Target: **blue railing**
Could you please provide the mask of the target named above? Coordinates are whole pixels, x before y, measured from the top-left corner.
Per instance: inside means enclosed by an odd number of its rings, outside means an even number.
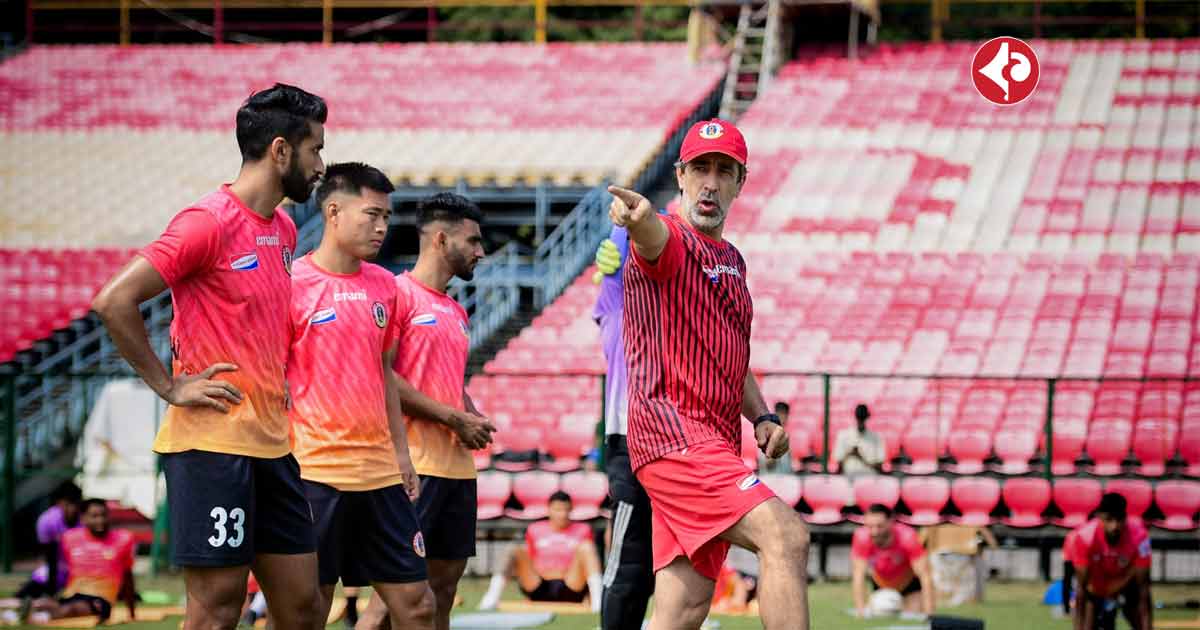
[[[470,317],[470,348],[474,349],[483,343],[512,317],[520,308],[520,291],[517,279],[517,271],[520,260],[516,243],[511,241],[478,264],[472,281],[453,281],[447,293],[462,305]]]

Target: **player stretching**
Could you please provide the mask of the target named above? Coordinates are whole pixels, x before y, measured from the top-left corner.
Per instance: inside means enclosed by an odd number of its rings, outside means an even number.
[[[287,372],[291,393],[295,450],[316,525],[321,596],[318,618],[327,618],[339,576],[344,586],[372,585],[385,601],[393,627],[431,630],[435,603],[427,581],[422,534],[412,502],[420,489],[410,458],[392,362],[395,358],[397,289],[393,275],[381,266],[362,262],[377,255],[387,231],[392,207],[388,195],[394,188],[382,171],[360,163],[331,164],[315,196],[326,222],[322,242],[314,252],[296,261],[293,268],[292,343]]]
[[[1116,608],[1121,609],[1132,630],[1152,630],[1152,603],[1150,583],[1151,543],[1145,524],[1140,518],[1127,516],[1127,500],[1119,494],[1107,493],[1102,498],[1093,518],[1075,530],[1074,549],[1069,555],[1077,573],[1073,622],[1074,630],[1114,630],[1116,622]]]
[[[682,194],[682,215],[658,215],[643,195],[614,186],[610,215],[614,224],[628,228],[632,260],[625,267],[624,341],[628,366],[628,445],[632,467],[651,500],[656,601],[650,629],[699,628],[709,610],[715,583],[731,542],[757,552],[761,568],[759,595],[763,625],[768,629],[808,629],[807,580],[808,531],[801,518],[770,491],[740,459],[740,414],[753,420],[758,445],[768,457],[780,457],[788,451],[787,434],[768,409],[748,368],[752,310],[744,260],[736,248],[722,238],[726,217],[746,178],[747,147],[741,133],[729,122],[714,120],[695,124],[686,134],[675,170]]]
[[[436,599],[436,629],[447,630],[458,583],[470,557],[475,554],[476,514],[476,472],[470,450],[488,446],[494,426],[476,410],[463,385],[469,346],[468,313],[445,291],[452,277],[471,280],[475,266],[484,256],[480,226],[482,215],[478,206],[458,194],[440,193],[421,201],[417,211],[417,226],[420,236],[420,254],[413,270],[395,278],[399,293],[397,315],[400,342],[394,367],[401,379],[399,383],[413,464],[421,479],[421,493],[416,504],[426,545],[429,581]],[[370,628],[382,621],[382,602],[373,596],[364,618]]]
[[[324,169],[321,158],[327,109],[323,99],[295,87],[279,84],[251,96],[237,112],[237,138],[243,161],[237,179],[176,215],[159,239],[142,250],[100,292],[93,304],[119,351],[150,388],[169,404],[153,448],[161,455],[167,483],[173,563],[183,567],[188,601],[184,629],[232,629],[237,625],[251,564],[267,596],[277,628],[315,628],[317,558],[311,513],[301,485],[298,464],[290,451],[284,372],[289,344],[290,266],[298,232],[291,218],[276,206],[285,198],[305,202]],[[170,287],[175,317],[171,323],[172,371],[167,371],[150,346],[138,305]]]

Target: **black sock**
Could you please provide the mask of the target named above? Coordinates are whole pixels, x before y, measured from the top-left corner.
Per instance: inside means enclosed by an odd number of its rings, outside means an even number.
[[[357,596],[348,596],[346,599],[346,618],[350,624],[357,624],[358,620],[357,601]]]

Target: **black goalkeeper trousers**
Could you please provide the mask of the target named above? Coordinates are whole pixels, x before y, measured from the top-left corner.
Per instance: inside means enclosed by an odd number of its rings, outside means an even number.
[[[651,517],[650,501],[644,489],[633,474],[624,436],[608,436],[606,449],[610,496],[612,504],[611,541],[603,578],[604,591],[601,614],[601,629],[606,630],[639,630],[644,619],[649,599],[653,592],[654,580],[652,564]]]

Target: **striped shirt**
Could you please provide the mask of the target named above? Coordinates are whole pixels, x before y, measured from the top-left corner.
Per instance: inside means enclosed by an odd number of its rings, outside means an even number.
[[[746,265],[739,251],[727,241],[718,242],[695,230],[677,215],[660,216],[670,233],[661,257],[650,264],[631,248],[624,279],[624,340],[628,369],[628,444],[633,470],[665,455],[702,442],[718,440],[736,454],[740,450],[743,389],[748,367],[753,304],[746,283]]]

